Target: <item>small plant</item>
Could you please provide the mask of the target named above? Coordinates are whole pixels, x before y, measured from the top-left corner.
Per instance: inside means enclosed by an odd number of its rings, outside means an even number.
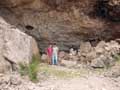
[[[114,55],[114,57],[116,61],[120,61],[120,55],[118,54],[116,55]]]
[[[120,64],[120,54],[118,54],[114,56],[115,59],[117,64]]]
[[[28,75],[31,81],[35,82],[38,81],[37,76],[38,68],[40,59],[38,58],[40,57],[34,56],[33,55],[32,60],[29,65],[21,64],[19,64],[20,68],[20,72],[21,76],[26,75]]]
[[[31,81],[37,81],[37,75],[38,69],[39,61],[38,57],[34,56],[33,55],[31,63],[29,64],[28,71],[29,76]]]

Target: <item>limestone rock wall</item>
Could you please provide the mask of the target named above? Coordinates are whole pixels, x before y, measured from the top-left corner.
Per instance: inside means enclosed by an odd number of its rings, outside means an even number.
[[[119,15],[120,12],[119,7],[118,1],[116,7],[116,2],[113,3],[114,0],[101,0],[101,2],[98,0],[47,0],[5,0],[0,2],[1,7],[0,12],[2,17],[9,23],[15,26],[19,29],[28,34],[34,37],[37,41],[39,45],[41,52],[43,52],[50,42],[56,42],[60,48],[61,50],[65,50],[68,51],[68,50],[72,45],[76,48],[78,48],[81,40],[85,41],[89,41],[94,45],[101,40],[107,40],[115,39],[120,37],[120,35],[119,28],[120,30]]]

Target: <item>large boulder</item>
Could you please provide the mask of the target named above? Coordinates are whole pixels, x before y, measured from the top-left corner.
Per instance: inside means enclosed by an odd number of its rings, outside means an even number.
[[[87,53],[90,52],[92,48],[91,44],[89,43],[91,42],[81,42],[80,45],[80,51],[83,56],[86,52]]]
[[[17,29],[11,29],[9,30],[5,30],[5,34],[4,37],[5,41],[4,48],[4,57],[8,59],[12,62],[17,64],[21,62],[29,63],[32,57],[32,46],[31,48],[32,42],[32,37],[29,36],[24,33],[21,32]]]
[[[81,63],[86,63],[87,64],[93,59],[95,58],[93,57],[97,56],[95,54],[97,53],[94,53],[94,49],[91,45],[90,42],[81,42],[80,44],[80,48],[78,52],[78,55],[80,60],[79,61],[83,62]]]
[[[7,23],[4,19],[0,18],[0,24],[1,22],[0,26],[1,30],[0,28],[0,67],[2,67],[0,71],[2,71],[2,68],[9,67],[11,64],[12,68],[11,66],[12,69],[16,64],[17,66],[21,63],[25,64],[29,64],[31,61],[33,56],[39,57],[40,56],[39,54],[39,50],[37,44],[37,42],[30,36],[20,31],[20,30],[13,26]]]
[[[0,31],[0,73],[7,72],[5,71],[10,71],[11,67],[10,63],[3,58],[3,51],[4,43],[3,36],[4,38],[3,32],[4,32],[1,28]]]
[[[12,65],[7,61],[3,58],[0,58],[0,73],[10,72],[12,69]]]
[[[38,45],[35,39],[33,37],[31,42],[32,46],[32,52],[33,56],[37,56],[40,57]]]

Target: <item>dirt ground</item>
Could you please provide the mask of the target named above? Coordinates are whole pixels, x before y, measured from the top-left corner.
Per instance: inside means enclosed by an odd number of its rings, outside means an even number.
[[[49,79],[45,81],[42,81],[40,85],[42,86],[40,87],[44,89],[42,90],[120,90],[120,77],[118,78],[114,78],[106,77],[102,74],[95,73],[91,72],[93,73],[85,74],[85,73],[79,77],[70,78],[66,79]],[[72,68],[72,70],[67,68],[53,66],[53,68],[57,68],[59,70],[61,69],[62,70],[74,72]],[[76,70],[75,68],[74,70]]]

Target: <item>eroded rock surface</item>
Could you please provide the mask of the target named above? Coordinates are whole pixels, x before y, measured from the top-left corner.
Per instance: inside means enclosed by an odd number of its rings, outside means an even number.
[[[32,45],[31,43],[32,37],[30,37],[25,34],[20,32],[19,30],[15,29],[12,29],[4,31],[5,32],[4,41],[5,39],[4,50],[4,57],[5,57],[14,63],[18,64],[18,63],[22,62],[25,63],[23,62],[28,63],[30,62],[29,59],[30,61],[32,57],[32,53],[31,49],[32,51],[31,45]]]
[[[37,41],[39,45],[41,52],[44,52],[44,50],[50,42],[57,42],[61,50],[69,51],[69,49],[72,45],[76,48],[79,48],[80,42],[81,40],[86,41],[90,41],[94,46],[99,41],[104,39],[105,40],[109,40],[119,38],[120,34],[119,30],[120,26],[119,21],[119,1],[109,0],[101,0],[101,2],[98,1],[100,0],[52,0],[54,1],[48,0],[5,0],[0,1],[1,8],[0,6],[1,17],[2,16],[9,23],[15,26],[24,32],[28,33],[28,34],[34,36]],[[116,22],[112,21],[117,21],[117,24]],[[117,3],[117,8],[116,6]],[[98,6],[100,7],[95,7]]]

